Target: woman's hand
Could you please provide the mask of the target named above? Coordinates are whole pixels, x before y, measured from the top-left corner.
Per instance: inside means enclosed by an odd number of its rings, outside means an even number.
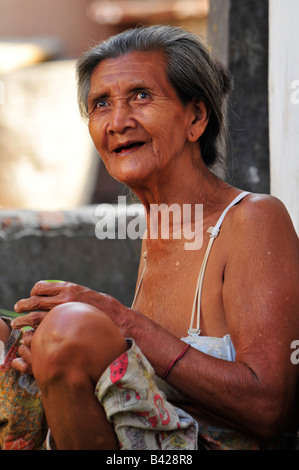
[[[96,292],[88,288],[69,282],[56,281],[58,282],[39,281],[34,285],[29,298],[18,301],[14,308],[17,313],[22,313],[31,312],[12,321],[12,326],[14,329],[18,329],[28,326],[36,329],[47,313],[53,308],[58,305],[69,302],[80,302],[92,305],[105,311],[107,309],[107,305],[108,296]]]
[[[20,356],[12,361],[11,366],[15,369],[22,373],[28,374],[32,374],[31,348],[31,341],[33,336],[34,330],[24,331],[21,341],[20,339],[20,345],[18,351]]]
[[[29,298],[18,301],[15,306],[16,313],[23,313],[30,312],[13,320],[11,324],[12,328],[17,329],[21,329],[25,327],[31,327],[33,330],[24,332],[19,350],[20,358],[14,360],[12,366],[16,369],[23,373],[32,373],[31,364],[31,353],[30,349],[32,337],[34,332],[50,310],[58,305],[69,302],[79,302],[88,304],[97,308],[108,315],[116,324],[124,337],[128,336],[129,319],[132,318],[132,310],[122,305],[119,301],[108,295],[96,292],[88,288],[69,282],[56,282],[40,281],[34,285]]]

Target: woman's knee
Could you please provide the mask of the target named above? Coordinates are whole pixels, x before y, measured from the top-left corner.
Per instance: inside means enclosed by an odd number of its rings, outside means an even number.
[[[32,364],[34,374],[38,381],[47,382],[64,377],[73,370],[82,370],[95,383],[110,363],[128,348],[127,343],[112,320],[103,312],[95,307],[77,302],[70,302],[53,308],[38,327],[33,337],[32,344]]]

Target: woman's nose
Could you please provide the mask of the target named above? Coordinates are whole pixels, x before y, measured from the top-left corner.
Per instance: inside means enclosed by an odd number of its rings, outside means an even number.
[[[112,134],[118,133],[120,134],[124,132],[128,129],[136,128],[137,123],[133,116],[132,110],[130,106],[124,103],[115,104],[109,114],[109,122],[107,128],[107,133]]]

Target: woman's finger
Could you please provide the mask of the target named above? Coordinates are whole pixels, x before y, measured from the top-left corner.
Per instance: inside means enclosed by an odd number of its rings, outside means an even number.
[[[56,281],[52,282],[48,281],[38,281],[34,286],[31,291],[31,296],[28,298],[19,300],[15,305],[14,309],[17,313],[21,313],[36,310],[49,310],[62,302],[61,296],[63,296],[63,292],[67,292],[69,287],[75,286],[74,284],[61,281]]]
[[[32,368],[31,364],[27,363],[23,358],[17,358],[13,360],[11,364],[12,368],[13,368],[21,373],[32,374]]]
[[[31,364],[32,360],[31,359],[31,351],[29,347],[24,344],[20,343],[20,345],[18,349],[18,353],[22,359],[26,361],[29,364]]]
[[[19,301],[15,304],[14,309],[17,313],[30,312],[36,310],[49,310],[54,307],[60,304],[61,300],[57,294],[52,296],[33,296],[27,299],[23,299]]]
[[[14,329],[20,329],[27,326],[31,327],[35,330],[47,314],[49,312],[45,311],[35,311],[33,312],[32,312],[22,316],[15,319],[11,322],[11,327]]]
[[[33,330],[28,330],[30,331],[24,331],[22,337],[21,341],[20,342],[25,345],[25,346],[30,347],[32,339],[34,332]]]
[[[65,281],[53,280],[41,280],[34,285],[31,291],[31,296],[53,296],[58,295],[61,289],[62,285],[67,284]]]

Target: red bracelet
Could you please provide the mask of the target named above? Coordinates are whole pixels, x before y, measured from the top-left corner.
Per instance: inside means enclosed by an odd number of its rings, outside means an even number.
[[[189,343],[181,352],[168,366],[165,370],[161,378],[165,380],[170,371],[175,364],[177,362],[178,362],[191,346]]]

